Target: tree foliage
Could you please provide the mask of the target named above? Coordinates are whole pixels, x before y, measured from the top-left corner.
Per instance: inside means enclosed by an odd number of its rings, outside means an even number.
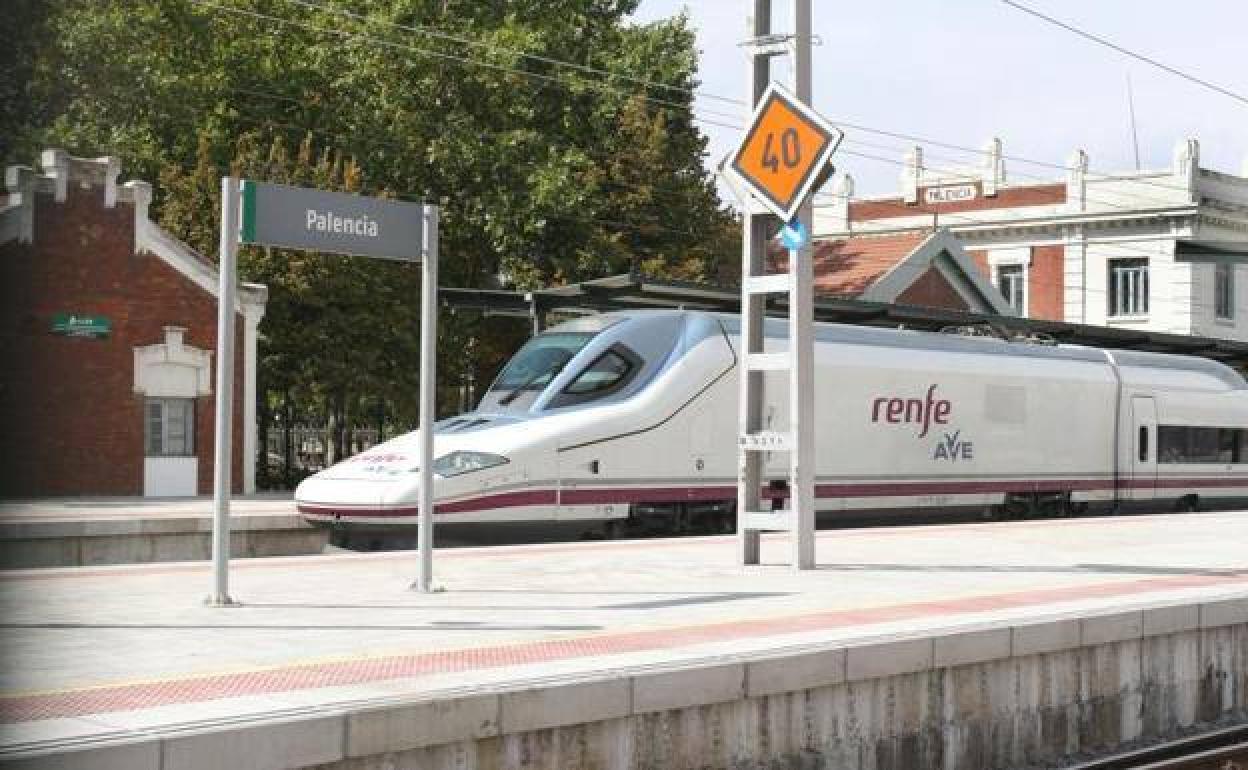
[[[216,252],[219,177],[228,169],[252,178],[436,203],[441,207],[441,284],[530,288],[634,270],[691,280],[713,279],[738,247],[732,217],[720,206],[703,163],[706,142],[692,121],[690,89],[697,85],[695,38],[684,15],[644,26],[628,22],[637,0],[65,0],[19,1],[14,7],[34,31],[2,92],[25,101],[25,109],[5,113],[6,157],[24,163],[42,146],[62,146],[79,155],[119,154],[135,176],[159,180],[154,208],[163,226],[208,256]],[[383,412],[395,423],[414,419],[419,271],[384,262],[278,250],[246,249],[239,262],[244,279],[266,283],[272,293],[263,329],[261,379],[270,404],[293,398],[302,413]],[[486,377],[518,339],[488,319],[455,317],[443,325],[443,383]],[[614,73],[610,76],[558,64],[557,60]]]

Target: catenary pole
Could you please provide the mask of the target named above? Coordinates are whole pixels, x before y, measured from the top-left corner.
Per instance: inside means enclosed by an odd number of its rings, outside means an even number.
[[[217,365],[214,446],[214,496],[212,550],[214,587],[207,603],[216,606],[235,605],[229,594],[230,519],[229,510],[231,489],[234,356],[234,315],[236,288],[236,266],[239,237],[239,179],[223,176],[221,184],[221,225],[219,249],[219,278],[217,344]]]
[[[430,592],[432,588],[434,529],[433,431],[436,420],[436,376],[438,238],[439,210],[434,206],[425,206],[422,240],[422,280],[420,382],[419,404],[420,414],[420,477],[418,542],[420,563],[416,588],[421,592]]]
[[[815,465],[814,426],[813,325],[813,245],[808,237],[801,248],[789,252],[789,267],[793,288],[790,306],[790,342],[793,358],[791,375],[789,379],[791,427],[794,434],[793,458],[790,482],[790,504],[794,512],[792,524],[794,528],[792,566],[799,570],[813,569],[815,565],[814,469]],[[792,0],[792,15],[795,35],[793,67],[794,93],[800,102],[810,106],[812,98],[812,76],[811,55],[812,47],[811,0]],[[798,217],[807,233],[813,233],[812,203],[808,200],[800,206]]]
[[[770,215],[760,212],[754,214],[748,200],[743,204],[743,277],[762,273],[766,244],[766,227]],[[759,371],[747,371],[740,379],[739,394],[739,436],[754,433],[761,429],[764,394],[763,388],[764,374]],[[745,358],[749,351],[763,350],[763,321],[766,299],[765,295],[745,293],[742,298],[741,317],[742,321],[739,366],[745,367]],[[737,514],[742,518],[746,512],[760,510],[763,455],[757,452],[740,452],[741,472],[738,487]],[[752,48],[752,53],[747,64],[748,100],[751,110],[755,107],[770,83],[770,57]],[[749,40],[757,40],[771,33],[772,0],[753,0],[753,14],[747,22]],[[738,524],[739,547],[743,565],[760,563],[761,532]]]

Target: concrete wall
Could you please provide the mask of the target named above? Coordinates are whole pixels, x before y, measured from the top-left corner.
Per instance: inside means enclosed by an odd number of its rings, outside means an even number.
[[[0,522],[0,569],[11,569],[202,560],[211,558],[211,517],[183,519],[115,519],[94,521]],[[323,552],[329,538],[329,529],[310,526],[298,516],[247,516],[234,518],[231,525],[231,555],[236,558],[315,554]]]
[[[671,670],[633,669],[575,681],[554,677],[502,691],[476,692],[466,688],[437,700],[346,705],[328,710],[303,709],[265,721],[232,720],[229,726],[112,736],[106,745],[35,748],[6,766],[17,768],[120,768],[150,770],[229,767],[238,770],[311,766],[324,770],[378,770],[476,768],[940,768],[973,770],[1069,762],[1074,754],[1107,753],[1129,743],[1157,741],[1212,722],[1248,719],[1248,597],[1006,627],[990,627],[937,636],[793,650],[768,658],[721,658]]]
[[[1054,763],[1074,754],[1105,753],[1134,741],[1157,741],[1202,723],[1248,718],[1248,601],[1127,613],[1099,618],[978,631],[940,638],[897,641],[772,660],[492,696],[441,712],[429,706],[348,716],[345,752],[351,758],[321,766],[338,770],[482,767],[724,768],[737,767],[866,768],[942,768],[963,770]],[[443,741],[454,722],[475,740]]]

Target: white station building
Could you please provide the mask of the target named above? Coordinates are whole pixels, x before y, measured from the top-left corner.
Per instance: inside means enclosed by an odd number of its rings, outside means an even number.
[[[1000,139],[987,144],[982,165],[971,169],[926,162],[919,146],[905,154],[899,195],[856,199],[852,177],[842,176],[815,202],[814,239],[828,245],[843,241],[868,245],[872,240],[945,229],[955,235],[987,280],[998,288],[1018,314],[1033,318],[1245,341],[1248,337],[1248,169],[1243,177],[1201,167],[1199,142],[1191,138],[1176,145],[1170,168],[1119,173],[1095,173],[1084,150],[1073,152],[1064,174],[1056,168],[1050,178],[1029,175],[1025,183],[1008,179]]]

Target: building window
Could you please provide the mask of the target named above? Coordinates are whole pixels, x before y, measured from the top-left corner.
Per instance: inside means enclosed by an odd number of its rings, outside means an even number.
[[[1010,265],[999,265],[996,269],[997,286],[1009,305],[1020,315],[1025,315],[1025,274],[1023,265],[1012,264]]]
[[[1215,265],[1215,317],[1221,319],[1234,319],[1234,268],[1231,264],[1220,263]]]
[[[1109,290],[1108,294],[1109,302],[1108,313],[1109,317],[1146,315],[1149,311],[1149,274],[1148,259],[1116,259],[1109,262],[1108,281]]]
[[[145,406],[145,444],[147,456],[194,456],[194,399],[166,398],[147,398]]]

